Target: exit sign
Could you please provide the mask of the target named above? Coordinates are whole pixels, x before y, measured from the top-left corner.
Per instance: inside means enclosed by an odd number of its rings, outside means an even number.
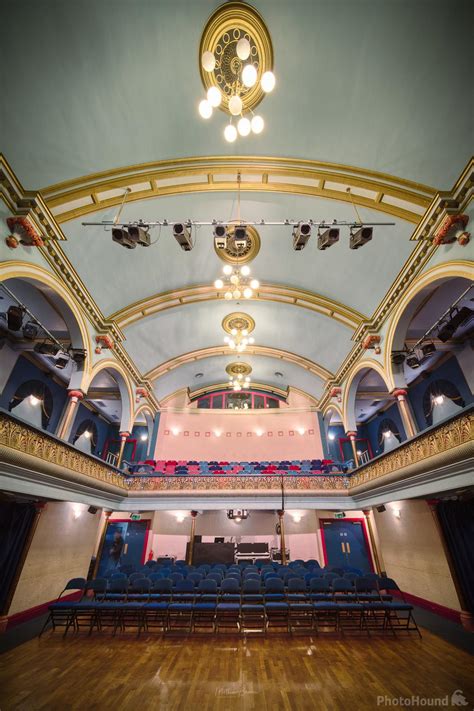
[[[130,519],[134,521],[137,521],[141,519],[141,514],[139,513],[133,513],[130,515]]]
[[[342,519],[346,517],[346,516],[345,512],[335,512],[334,517],[334,518],[338,519]]]

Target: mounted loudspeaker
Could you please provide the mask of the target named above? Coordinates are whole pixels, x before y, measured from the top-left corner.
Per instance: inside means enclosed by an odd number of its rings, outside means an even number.
[[[93,515],[97,513],[98,509],[98,508],[93,506],[89,506],[88,511],[88,513],[93,514]]]

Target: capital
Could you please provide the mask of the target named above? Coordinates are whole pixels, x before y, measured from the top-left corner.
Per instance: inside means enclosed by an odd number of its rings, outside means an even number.
[[[347,431],[345,435],[351,439],[358,437],[357,436],[357,431]]]
[[[277,515],[278,513],[279,518],[283,518],[285,513],[285,511],[283,510],[277,510]]]
[[[126,431],[122,431],[118,433],[121,439],[125,440],[130,436],[130,432]]]
[[[81,400],[84,398],[84,394],[82,391],[78,390],[68,390],[68,397],[72,399],[73,400],[75,399],[76,401]]]
[[[190,514],[192,518],[196,518],[198,514],[198,512],[193,510],[190,513]]]
[[[399,388],[395,388],[391,393],[393,397],[405,399],[407,395],[407,390]]]

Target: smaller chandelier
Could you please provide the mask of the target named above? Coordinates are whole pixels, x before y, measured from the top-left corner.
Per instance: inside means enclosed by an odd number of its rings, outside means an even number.
[[[229,380],[229,386],[235,391],[240,391],[246,389],[250,387],[250,376],[245,376],[240,373],[235,376],[231,376]]]
[[[250,279],[250,269],[247,264],[237,268],[227,264],[223,268],[224,278],[217,279],[214,283],[215,288],[219,291],[225,289],[224,296],[225,300],[238,299],[242,297],[249,299],[253,296],[254,290],[258,289],[260,285],[258,279]]]
[[[232,328],[230,336],[224,336],[224,342],[228,345],[231,350],[235,350],[237,352],[242,352],[246,349],[247,345],[251,345],[255,343],[255,339],[251,336],[250,337],[248,329],[242,329]]]

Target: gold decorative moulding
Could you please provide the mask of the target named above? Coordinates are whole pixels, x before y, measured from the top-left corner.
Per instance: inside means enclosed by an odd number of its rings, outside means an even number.
[[[252,371],[252,367],[248,363],[242,362],[233,362],[226,366],[226,371],[229,376],[236,376],[240,375],[245,376],[249,375]]]
[[[255,329],[255,320],[250,316],[242,312],[233,312],[225,317],[222,322],[222,327],[229,335],[234,328],[240,331],[247,330],[249,334]]]
[[[257,71],[257,81],[253,87],[242,90],[241,97],[246,109],[254,109],[264,97],[260,84],[261,77],[267,71],[273,71],[273,49],[270,34],[260,14],[251,6],[244,2],[230,1],[218,8],[210,17],[204,29],[200,43],[198,60],[202,82],[206,91],[212,86],[216,86],[221,92],[223,98],[219,108],[229,114],[228,102],[244,64],[237,56],[236,49],[237,42],[244,37],[250,42],[251,52],[249,59],[245,60],[245,64],[252,63]],[[206,72],[201,65],[201,57],[206,50],[212,52],[216,58],[216,66],[212,72]]]

